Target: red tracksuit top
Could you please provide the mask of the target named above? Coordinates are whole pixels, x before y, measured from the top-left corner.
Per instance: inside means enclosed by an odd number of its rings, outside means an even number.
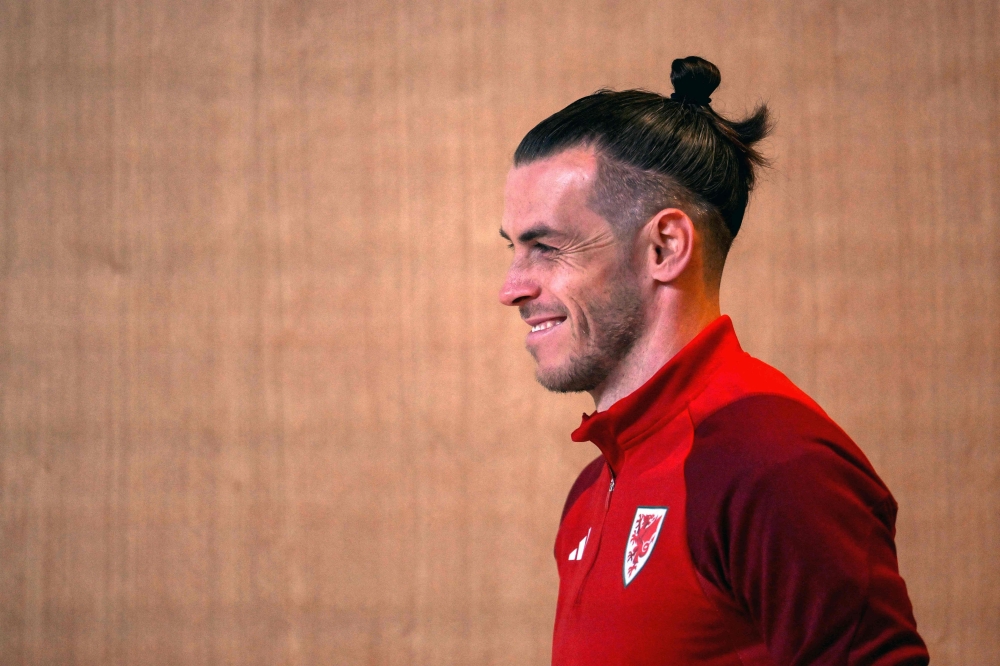
[[[585,417],[572,439],[595,442],[602,454],[581,473],[567,499],[554,550],[560,578],[552,661],[557,666],[632,664],[738,666],[820,664],[927,665],[928,659],[897,564],[894,540],[896,503],[861,451],[821,409],[781,373],[742,351],[728,316],[715,320],[639,389],[602,412]]]

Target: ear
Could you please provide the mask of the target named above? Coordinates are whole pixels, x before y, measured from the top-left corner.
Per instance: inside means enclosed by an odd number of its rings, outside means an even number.
[[[694,253],[695,235],[694,224],[687,214],[677,208],[667,208],[655,214],[646,225],[645,229],[649,244],[647,263],[650,276],[660,283],[670,283],[676,281],[684,272],[691,262]]]

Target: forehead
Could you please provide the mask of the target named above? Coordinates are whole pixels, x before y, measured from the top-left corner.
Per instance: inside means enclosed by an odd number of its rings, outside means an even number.
[[[542,222],[554,223],[566,209],[578,209],[587,205],[592,185],[596,175],[597,159],[593,150],[584,148],[572,148],[543,159],[512,168],[508,174],[505,190],[504,227],[509,233],[514,231],[511,227]]]

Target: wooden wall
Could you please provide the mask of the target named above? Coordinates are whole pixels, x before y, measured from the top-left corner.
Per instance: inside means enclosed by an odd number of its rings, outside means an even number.
[[[1000,646],[1000,7],[992,0],[762,2],[605,0],[200,2],[177,0],[0,0],[0,663],[11,664],[544,664],[548,659],[556,582],[551,546],[563,498],[577,471],[597,450],[568,440],[588,399],[548,395],[534,384],[521,321],[495,301],[508,255],[497,235],[503,179],[517,141],[536,121],[599,86],[669,89],[670,59],[696,53],[717,62],[724,76],[716,106],[734,114],[765,98],[778,116],[778,130],[766,149],[776,159],[753,204],[726,271],[723,301],[748,349],[786,372],[825,406],[866,451],[901,503],[897,546],[919,623],[937,665],[996,664]]]

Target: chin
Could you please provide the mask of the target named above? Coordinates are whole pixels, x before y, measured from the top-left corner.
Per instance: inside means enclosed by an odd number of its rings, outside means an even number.
[[[567,359],[559,364],[549,364],[539,363],[536,367],[536,381],[549,391],[561,393],[588,392],[593,390],[597,387],[606,379],[608,374],[607,370],[598,363],[594,363],[592,359],[585,357]]]

